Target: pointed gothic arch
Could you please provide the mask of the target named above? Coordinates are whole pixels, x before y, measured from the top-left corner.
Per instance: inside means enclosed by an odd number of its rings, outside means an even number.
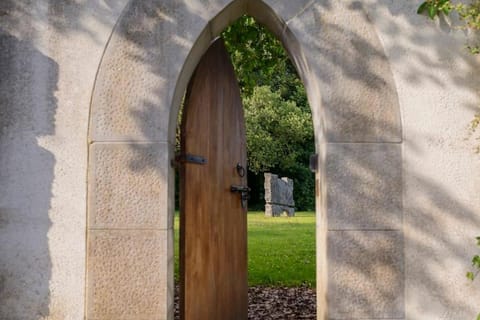
[[[87,244],[87,319],[115,317],[172,319],[173,311],[173,242],[174,180],[170,160],[174,157],[175,131],[180,103],[188,82],[198,62],[212,40],[225,28],[243,14],[251,15],[276,35],[290,56],[305,86],[312,111],[318,160],[316,179],[317,245],[317,291],[318,319],[335,318],[349,313],[349,317],[403,318],[403,268],[401,122],[395,83],[381,43],[368,16],[358,2],[340,3],[306,1],[240,0],[148,1],[132,0],[124,10],[112,33],[100,64],[92,97],[89,136],[89,166]]]

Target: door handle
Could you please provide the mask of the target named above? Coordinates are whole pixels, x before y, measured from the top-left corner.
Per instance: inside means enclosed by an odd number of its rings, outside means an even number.
[[[249,200],[250,196],[250,194],[249,194],[251,190],[248,186],[232,185],[231,186],[230,191],[232,192],[236,192],[240,193],[240,197],[242,206],[243,209],[247,208],[247,201]]]
[[[237,163],[236,168],[237,172],[240,177],[244,177],[245,175],[245,168],[239,163]]]

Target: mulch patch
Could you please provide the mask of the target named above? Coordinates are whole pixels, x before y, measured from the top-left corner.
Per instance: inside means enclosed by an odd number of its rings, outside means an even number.
[[[293,319],[297,320],[312,319],[316,319],[316,294],[315,289],[302,286],[290,288],[286,287],[250,287],[248,296],[249,300],[248,315],[248,320],[288,320]],[[175,320],[179,320],[179,309],[178,286],[175,287]]]

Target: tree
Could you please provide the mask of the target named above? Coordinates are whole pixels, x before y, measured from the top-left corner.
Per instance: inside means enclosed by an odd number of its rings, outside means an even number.
[[[252,94],[244,99],[244,103],[247,133],[247,151],[250,156],[248,161],[250,170],[256,173],[270,170],[272,168],[278,168],[284,171],[298,163],[305,151],[305,149],[309,149],[307,143],[312,141],[313,133],[313,129],[311,116],[296,105],[295,101],[283,99],[278,91],[272,92],[270,86],[259,86],[254,88]]]

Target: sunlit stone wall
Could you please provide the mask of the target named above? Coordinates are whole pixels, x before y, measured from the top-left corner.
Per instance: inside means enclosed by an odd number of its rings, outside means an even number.
[[[464,278],[476,249],[474,237],[480,234],[478,160],[473,151],[476,141],[469,136],[467,126],[478,108],[478,60],[462,53],[463,35],[416,15],[416,1],[242,0],[197,0],[76,2],[4,0],[0,6],[0,319],[172,319],[173,293],[173,233],[172,226],[174,187],[172,157],[178,108],[190,76],[210,41],[242,14],[249,13],[275,33],[291,56],[305,85],[312,110],[318,159],[317,186],[317,290],[319,319],[472,319],[479,310],[480,290]]]

